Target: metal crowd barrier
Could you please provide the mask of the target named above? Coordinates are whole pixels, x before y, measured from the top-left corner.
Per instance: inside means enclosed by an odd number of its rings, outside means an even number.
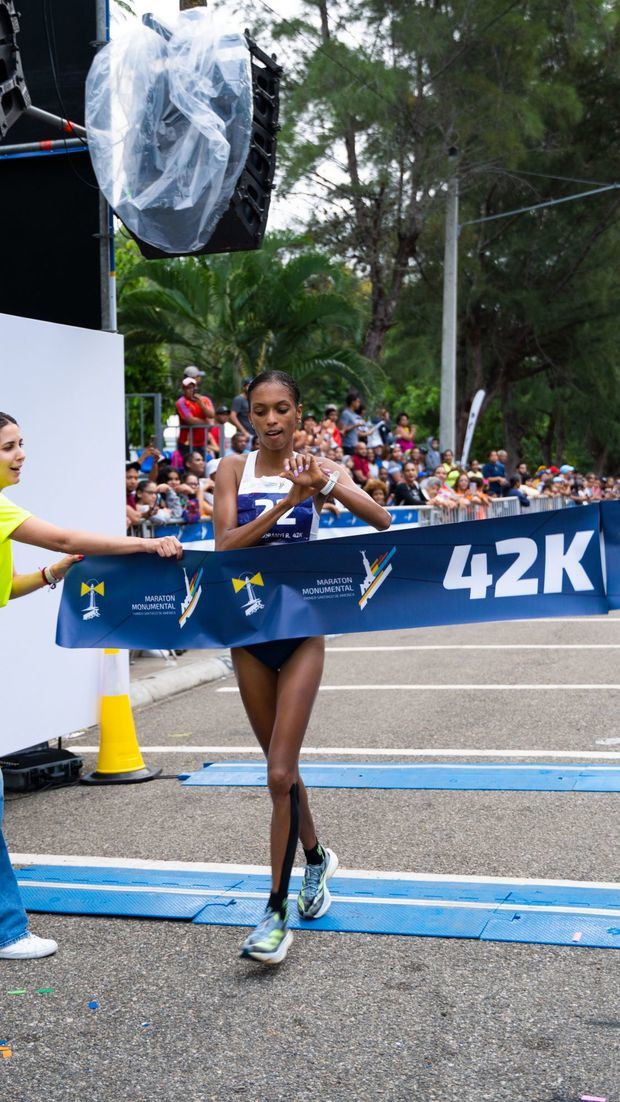
[[[426,526],[475,520],[494,519],[499,517],[520,515],[521,509],[519,500],[515,497],[492,499],[488,505],[478,505],[474,504],[460,505],[455,508],[438,507],[432,506],[421,507],[418,511],[418,522],[420,526]]]
[[[425,526],[475,520],[492,519],[507,516],[516,516],[521,513],[555,511],[571,505],[572,501],[558,497],[530,498],[530,508],[522,508],[517,497],[492,499],[488,506],[470,504],[452,509],[429,506],[407,506],[389,507],[394,525]],[[154,526],[149,520],[130,527],[129,534],[150,538],[154,536],[175,535],[182,542],[201,542],[214,539],[212,522],[206,518],[199,522],[188,524],[180,520],[170,524]],[[344,509],[338,516],[328,513],[322,515],[320,525],[322,530],[364,527],[365,522]]]
[[[572,506],[576,504],[572,499],[557,495],[552,497],[548,496],[535,498],[530,498],[530,504],[529,509],[523,511],[534,512],[543,512],[560,510],[569,506]]]

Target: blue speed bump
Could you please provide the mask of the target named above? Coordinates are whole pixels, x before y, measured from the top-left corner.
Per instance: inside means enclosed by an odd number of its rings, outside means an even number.
[[[302,762],[300,771],[306,787],[417,790],[594,792],[620,792],[620,766],[593,766],[578,764],[562,766],[552,763],[542,763],[534,765],[496,763],[476,764],[447,763],[416,764],[402,763]],[[262,762],[205,762],[202,769],[190,774],[182,774],[179,778],[184,786],[266,786],[266,764]]]
[[[299,876],[291,879],[291,927],[311,931],[442,937],[620,949],[620,886],[541,881],[526,882],[492,879],[365,877],[353,874],[338,874],[329,882],[333,903],[328,913],[319,920],[304,922],[297,916],[294,899],[299,889]],[[26,909],[43,912],[186,920],[201,925],[252,926],[260,919],[270,888],[269,870],[245,872],[235,868],[215,871],[87,866],[56,866],[40,864],[16,871]]]

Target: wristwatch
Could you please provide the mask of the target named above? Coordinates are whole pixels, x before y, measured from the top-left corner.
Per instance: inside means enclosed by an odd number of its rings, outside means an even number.
[[[327,483],[325,485],[319,492],[322,496],[328,497],[334,489],[339,479],[340,475],[339,471],[334,470],[330,472]]]

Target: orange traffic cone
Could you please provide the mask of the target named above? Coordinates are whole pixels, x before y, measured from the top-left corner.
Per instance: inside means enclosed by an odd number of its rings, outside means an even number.
[[[145,766],[138,743],[130,702],[126,675],[120,661],[118,649],[105,649],[103,656],[103,690],[100,701],[100,743],[96,770],[81,778],[83,784],[113,784],[139,782],[153,779],[161,774],[161,769],[154,770]]]

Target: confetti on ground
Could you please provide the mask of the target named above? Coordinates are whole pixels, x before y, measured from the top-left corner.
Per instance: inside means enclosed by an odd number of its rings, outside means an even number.
[[[588,1094],[584,1094],[580,1096],[580,1102],[607,1102],[607,1098],[602,1096],[595,1096]]]
[[[11,996],[19,996],[23,995],[27,993],[27,989],[17,989],[13,990],[10,990],[6,993]]]
[[[583,936],[583,932],[579,931],[576,931],[571,939],[575,942],[577,942],[581,940]]]
[[[45,988],[43,987],[36,990],[36,994],[49,994],[53,993],[55,989],[53,987],[49,987]]]
[[[93,1011],[98,1009],[100,1004],[96,1001],[90,1001],[87,1005]]]
[[[8,1045],[4,1044],[5,1045],[0,1045],[0,1055],[4,1059],[10,1059],[12,1055],[12,1049]]]
[[[150,1025],[152,1025],[148,1022],[142,1022],[140,1026],[144,1029],[150,1028]]]

